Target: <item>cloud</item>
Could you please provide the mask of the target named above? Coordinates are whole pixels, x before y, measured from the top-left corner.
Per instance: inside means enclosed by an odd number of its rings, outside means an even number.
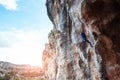
[[[16,4],[17,0],[0,0],[0,4],[6,8],[6,9],[11,10],[16,10],[17,8],[17,2]]]
[[[0,32],[0,47],[10,47],[13,43],[13,42],[17,41],[15,39],[15,34],[11,32]],[[8,35],[8,33],[9,33],[9,34]]]
[[[47,36],[49,31],[48,29],[34,30],[17,30],[13,29],[15,30],[4,31],[0,31],[0,60],[5,61],[14,62],[12,63],[21,64],[28,64],[42,66],[42,53],[44,49],[44,46],[47,41]]]

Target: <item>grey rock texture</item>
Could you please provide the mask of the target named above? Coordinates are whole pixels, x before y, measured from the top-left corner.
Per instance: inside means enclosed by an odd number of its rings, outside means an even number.
[[[43,63],[44,71],[46,76],[46,80],[120,80],[120,40],[119,42],[120,36],[120,7],[120,1],[118,0],[47,0],[46,3],[48,15],[53,24],[53,29],[49,34],[48,38],[49,40],[49,44],[47,44],[43,53]],[[82,41],[80,34],[83,32],[87,35],[87,39],[92,43],[93,47],[90,46],[87,42],[80,45]]]

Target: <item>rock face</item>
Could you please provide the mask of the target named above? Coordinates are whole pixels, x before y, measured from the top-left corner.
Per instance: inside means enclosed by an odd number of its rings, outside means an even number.
[[[120,31],[120,1],[118,0],[47,0],[46,3],[48,15],[53,24],[53,29],[49,34],[48,38],[49,40],[49,44],[47,44],[43,53],[43,65],[46,77],[47,80],[120,80]],[[80,36],[80,35],[83,31],[87,36],[87,39],[90,41],[93,46],[92,48],[89,44],[89,43],[85,42],[81,44],[82,40]]]

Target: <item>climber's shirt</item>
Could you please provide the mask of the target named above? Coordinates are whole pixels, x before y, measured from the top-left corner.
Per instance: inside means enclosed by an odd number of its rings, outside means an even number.
[[[87,39],[85,34],[83,33],[81,33],[82,42],[86,42]]]
[[[93,47],[91,42],[89,40],[88,41],[86,36],[85,33],[81,33],[82,42],[80,43],[85,43],[85,42],[89,43],[91,47]]]

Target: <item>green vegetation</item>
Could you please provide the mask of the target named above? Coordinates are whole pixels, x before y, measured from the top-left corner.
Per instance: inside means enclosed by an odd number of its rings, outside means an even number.
[[[0,80],[45,80],[46,79],[39,77],[41,76],[35,77],[27,77],[23,75],[19,75],[18,73],[13,71],[9,72],[0,71]],[[37,78],[38,79],[36,79],[36,78]]]
[[[50,37],[51,36],[55,36],[55,31],[51,30],[48,35]]]
[[[39,79],[42,80],[46,80],[43,78]]]
[[[43,78],[44,74],[44,73],[41,68],[37,67],[35,67],[28,65],[17,65],[6,62],[0,62],[0,64],[3,66],[0,66],[0,80],[46,80]]]

